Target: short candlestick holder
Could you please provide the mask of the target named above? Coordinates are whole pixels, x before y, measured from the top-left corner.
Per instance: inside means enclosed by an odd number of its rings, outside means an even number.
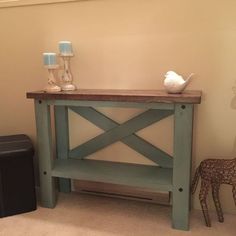
[[[45,65],[45,68],[48,69],[48,85],[44,88],[44,92],[45,91],[50,93],[57,92],[61,91],[61,88],[56,84],[55,73],[54,75],[55,71],[56,70],[60,67],[57,65]]]
[[[70,59],[75,55],[71,54],[60,54],[61,59],[62,58],[64,67],[63,70],[64,70],[63,73],[62,78],[61,89],[64,91],[72,91],[77,89],[75,85],[73,83],[73,78],[70,67]]]

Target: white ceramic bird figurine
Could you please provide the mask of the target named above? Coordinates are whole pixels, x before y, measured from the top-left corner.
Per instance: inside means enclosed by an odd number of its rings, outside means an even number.
[[[172,71],[168,71],[165,75],[164,86],[167,92],[170,93],[181,93],[186,87],[189,83],[193,75],[193,73],[189,75],[187,79],[185,81],[182,76],[177,74],[176,72]]]

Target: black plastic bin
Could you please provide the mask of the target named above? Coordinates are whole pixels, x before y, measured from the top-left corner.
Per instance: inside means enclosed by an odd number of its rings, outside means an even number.
[[[31,141],[28,136],[21,134],[20,135],[0,136],[0,217],[4,217],[27,212],[35,210],[37,208],[36,201],[35,187],[34,174],[33,161],[34,149]]]

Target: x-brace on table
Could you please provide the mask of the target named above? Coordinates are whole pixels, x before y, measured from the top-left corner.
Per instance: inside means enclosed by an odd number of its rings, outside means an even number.
[[[152,90],[91,90],[81,89],[76,91],[70,92],[46,93],[42,91],[27,93],[27,98],[33,98],[35,102],[35,108],[40,176],[41,206],[52,208],[56,206],[56,200],[55,177],[59,177],[59,183],[60,191],[65,192],[70,192],[71,188],[70,183],[70,179],[86,180],[124,185],[149,189],[153,191],[172,191],[172,224],[173,228],[185,230],[189,230],[190,181],[192,140],[193,110],[193,105],[201,102],[201,91],[188,91],[181,94],[168,94],[164,91]],[[149,143],[134,133],[169,116],[174,114],[174,150],[173,158],[163,151]],[[152,166],[144,165],[91,160],[86,159],[87,156],[117,141],[121,141],[158,165]],[[68,109],[70,109],[105,131],[105,132],[99,135],[71,150],[69,146]],[[121,124],[119,124],[103,114],[97,111],[94,107],[115,107],[136,108],[145,109],[145,112]],[[54,112],[56,136],[57,158],[53,157],[51,119],[50,106],[54,106]]]

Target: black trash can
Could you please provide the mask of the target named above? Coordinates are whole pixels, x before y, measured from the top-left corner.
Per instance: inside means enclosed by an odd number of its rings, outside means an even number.
[[[27,212],[35,210],[37,208],[36,201],[35,187],[34,174],[33,161],[34,149],[31,141],[28,136],[21,134],[20,135],[0,136],[0,217],[4,217]]]

